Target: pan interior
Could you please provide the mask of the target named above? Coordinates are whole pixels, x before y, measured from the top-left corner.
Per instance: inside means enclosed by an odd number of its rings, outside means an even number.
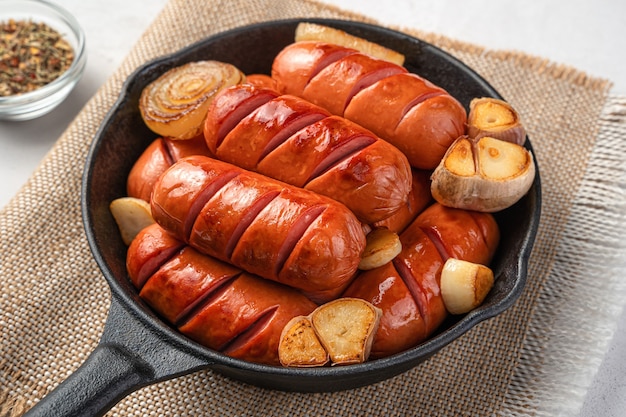
[[[165,340],[173,340],[224,374],[258,385],[276,389],[304,391],[331,391],[352,388],[385,379],[412,368],[467,331],[480,321],[495,316],[510,306],[519,295],[526,280],[526,262],[532,248],[540,212],[540,189],[538,176],[529,194],[513,207],[498,214],[497,220],[502,230],[502,241],[492,267],[499,280],[482,307],[469,315],[448,320],[435,336],[424,344],[399,355],[358,365],[342,367],[306,369],[291,369],[267,366],[233,360],[187,340],[163,322],[142,302],[127,276],[125,264],[126,247],[121,240],[116,224],[109,211],[109,203],[114,199],[126,195],[126,177],[137,157],[156,136],[143,123],[137,106],[143,88],[166,70],[187,62],[210,59],[232,63],[246,73],[269,73],[273,57],[286,45],[292,42],[295,28],[300,19],[264,23],[237,29],[211,37],[180,51],[144,65],[129,77],[118,100],[107,116],[94,139],[85,167],[82,202],[85,229],[93,254],[110,286],[113,294]],[[334,26],[401,52],[407,57],[406,67],[446,89],[468,109],[472,97],[501,97],[488,83],[462,63],[431,45],[403,34],[375,26],[347,21],[308,19],[316,22]]]

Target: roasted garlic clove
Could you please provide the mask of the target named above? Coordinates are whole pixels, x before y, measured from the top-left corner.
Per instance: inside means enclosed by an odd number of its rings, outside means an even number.
[[[487,266],[453,258],[449,258],[445,263],[441,273],[440,281],[441,295],[445,306],[449,313],[454,314],[464,314],[474,309],[483,303],[485,298],[493,286],[494,280],[494,276],[492,270]]]
[[[431,193],[438,202],[449,207],[486,212],[496,212],[509,207],[517,202],[528,192],[534,180],[536,168],[532,155],[529,151],[520,145],[489,137],[483,137],[474,141],[463,135],[452,144],[431,176]]]
[[[311,313],[310,318],[316,333],[334,365],[360,363],[367,360],[371,351],[372,343],[380,322],[381,310],[370,303],[361,299],[344,297],[329,302],[318,307]]]
[[[122,197],[114,200],[109,204],[110,211],[118,226],[123,242],[128,246],[139,232],[146,227],[155,222],[152,216],[149,203],[141,199],[133,197]]]
[[[279,359],[280,363],[284,366],[293,367],[312,367],[325,365],[329,360],[329,356],[317,336],[309,318],[305,316],[297,316],[290,320],[284,328],[281,335],[278,349]]]
[[[354,49],[376,58],[392,62],[398,65],[403,65],[405,60],[405,56],[398,52],[385,47],[381,45],[347,33],[347,32],[327,26],[306,22],[302,22],[297,25],[295,36],[295,41],[317,41],[330,43]]]
[[[366,246],[362,255],[358,268],[362,270],[370,270],[381,266],[393,260],[402,250],[402,246],[398,235],[386,228],[375,228],[366,235]]]
[[[470,109],[467,122],[467,132],[469,137],[476,139],[487,136],[518,144],[523,145],[526,139],[526,131],[520,120],[518,112],[508,103],[502,100],[485,97],[483,98],[475,98],[470,103]]]
[[[230,64],[217,61],[198,61],[189,63],[170,69],[144,88],[140,97],[139,106],[140,112],[145,123],[152,131],[162,136],[177,139],[191,139],[202,133],[203,124],[209,106],[216,94],[224,88],[240,83],[245,80],[245,75],[238,69]]]

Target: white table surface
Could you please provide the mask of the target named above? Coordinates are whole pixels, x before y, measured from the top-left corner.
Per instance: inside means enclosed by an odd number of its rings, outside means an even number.
[[[493,49],[517,50],[577,68],[593,76],[611,80],[614,84],[612,92],[626,97],[626,2],[619,0],[549,0],[537,2],[506,0],[395,0],[391,2],[376,0],[326,0],[334,5],[370,16],[385,24],[405,26],[438,33]],[[67,100],[50,114],[28,122],[0,122],[0,207],[4,206],[26,181],[56,140],[89,99],[119,65],[139,37],[166,4],[167,0],[52,0],[72,12],[86,31],[88,55],[88,64],[84,75],[77,87]],[[626,416],[626,310],[618,330],[581,411],[580,417],[603,416]]]

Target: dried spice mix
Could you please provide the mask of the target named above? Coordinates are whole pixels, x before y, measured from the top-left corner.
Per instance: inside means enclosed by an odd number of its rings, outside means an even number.
[[[27,20],[11,20],[0,23],[0,97],[14,95],[35,90],[51,82],[65,72],[70,66],[74,58],[74,52],[72,48],[59,32],[44,23]]]

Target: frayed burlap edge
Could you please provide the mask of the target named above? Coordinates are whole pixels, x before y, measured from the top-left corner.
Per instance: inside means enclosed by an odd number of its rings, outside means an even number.
[[[589,159],[585,175],[574,201],[558,248],[550,278],[539,293],[525,343],[520,350],[520,358],[499,416],[573,416],[579,412],[615,331],[626,297],[626,281],[622,276],[626,263],[626,243],[623,238],[626,224],[626,98],[611,96],[607,100],[600,119],[598,139]]]

